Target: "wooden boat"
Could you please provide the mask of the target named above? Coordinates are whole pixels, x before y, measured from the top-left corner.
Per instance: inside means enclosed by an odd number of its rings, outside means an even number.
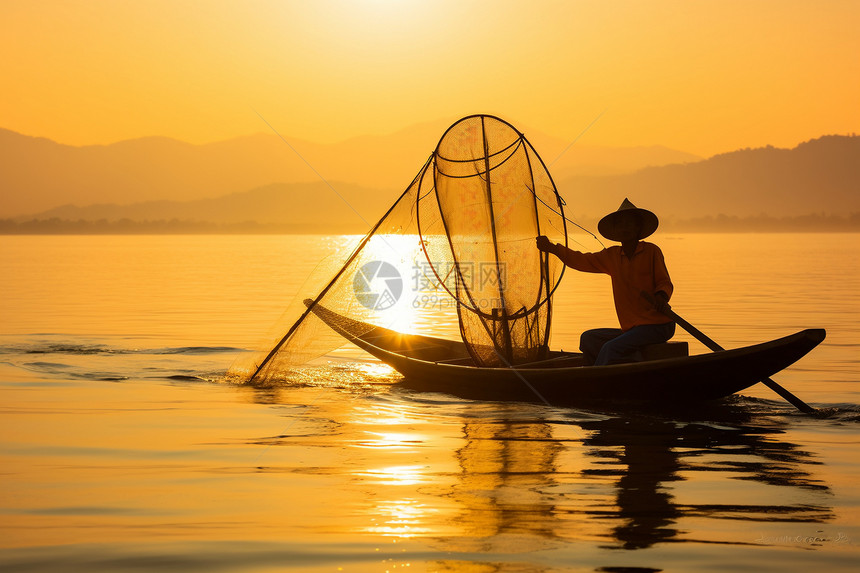
[[[574,404],[590,400],[636,400],[682,403],[722,398],[745,389],[793,364],[825,339],[824,329],[807,329],[785,337],[747,347],[690,356],[686,355],[686,343],[671,343],[666,347],[652,349],[651,355],[658,357],[637,362],[605,366],[584,366],[581,353],[551,351],[547,360],[508,368],[475,367],[463,342],[425,336],[405,334],[348,318],[314,304],[311,311],[340,335],[396,370],[405,377],[404,385],[417,390],[445,392],[464,397],[497,400],[539,400],[554,405]]]

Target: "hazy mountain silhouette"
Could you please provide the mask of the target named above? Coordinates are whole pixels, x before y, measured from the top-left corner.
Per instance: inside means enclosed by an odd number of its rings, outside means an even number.
[[[831,135],[805,142],[792,149],[765,148],[747,149],[719,155],[700,162],[647,168],[631,174],[598,177],[580,176],[557,180],[558,187],[569,203],[570,212],[592,216],[615,209],[626,196],[637,205],[651,209],[667,217],[688,218],[722,214],[744,217],[763,213],[773,217],[790,217],[818,213],[846,216],[860,211],[860,137]]]
[[[193,145],[166,138],[145,138],[104,146],[73,147],[0,129],[0,218],[106,221],[170,221],[233,224],[252,222],[325,232],[361,232],[378,219],[413,178],[429,154],[446,123],[429,121],[391,135],[361,137],[334,144],[323,145],[264,134],[204,145]],[[678,219],[697,220],[714,228],[760,226],[781,218],[782,227],[803,221],[808,228],[825,228],[841,217],[847,221],[860,211],[860,137],[831,135],[805,142],[792,149],[765,148],[740,150],[697,161],[694,156],[658,147],[617,149],[574,146],[564,151],[568,143],[536,132],[526,135],[545,160],[568,204],[567,212],[586,224],[618,206],[625,197],[658,213],[666,224]]]
[[[306,232],[332,231],[364,233],[382,216],[395,198],[390,191],[370,189],[342,182],[318,182],[312,183],[272,184],[244,192],[231,194],[215,198],[186,201],[148,201],[128,205],[100,204],[83,207],[67,205],[36,214],[33,218],[41,220],[92,221],[175,221],[189,224],[203,222],[229,226],[249,222]]]
[[[321,177],[331,181],[340,181],[375,189],[388,189],[394,192],[405,189],[433,150],[441,134],[450,122],[441,120],[415,125],[390,135],[364,136],[333,144],[319,144],[287,137],[286,142],[275,134],[260,134],[203,145],[194,145],[163,137],[149,137],[107,145],[75,147],[0,129],[0,218],[29,215],[63,205],[128,204],[159,200],[186,201],[223,196],[275,183],[319,182]],[[557,176],[630,172],[648,165],[659,165],[696,160],[696,156],[660,147],[600,148],[575,145],[564,151],[571,143],[530,130],[525,132],[546,162],[554,162],[550,170]]]

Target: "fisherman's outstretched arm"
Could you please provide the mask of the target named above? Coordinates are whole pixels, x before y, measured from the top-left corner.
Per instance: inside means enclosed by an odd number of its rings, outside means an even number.
[[[536,238],[536,245],[539,250],[555,255],[567,266],[579,271],[597,273],[609,273],[609,270],[605,262],[604,257],[605,250],[597,253],[585,253],[573,250],[561,244],[552,242],[545,236],[542,235]]]

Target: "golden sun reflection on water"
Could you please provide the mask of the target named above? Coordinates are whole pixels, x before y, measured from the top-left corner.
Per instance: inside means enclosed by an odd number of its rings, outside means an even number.
[[[412,498],[402,498],[404,499],[388,500],[377,504],[375,508],[375,515],[369,519],[373,523],[362,530],[366,532],[388,537],[409,538],[434,534],[435,530],[426,524],[430,516],[440,513],[439,509]]]
[[[369,378],[372,379],[381,379],[384,381],[388,381],[392,375],[396,375],[396,371],[389,365],[379,362],[366,362],[358,365],[355,367]]]
[[[393,466],[367,470],[356,472],[355,475],[366,479],[366,483],[380,485],[394,485],[409,486],[430,482],[430,476],[425,475],[429,468],[428,466],[414,465],[407,466]]]
[[[417,434],[398,433],[390,432],[385,433],[373,432],[366,432],[371,436],[375,437],[360,441],[353,446],[358,447],[379,449],[383,448],[388,449],[394,448],[399,449],[408,449],[413,450],[418,445],[424,443],[424,437]]]

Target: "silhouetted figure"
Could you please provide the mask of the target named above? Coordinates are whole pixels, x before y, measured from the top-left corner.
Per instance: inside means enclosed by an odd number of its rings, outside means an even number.
[[[623,521],[613,528],[612,534],[624,549],[642,549],[659,543],[673,540],[679,534],[675,524],[684,514],[684,508],[678,507],[668,483],[684,479],[678,474],[682,467],[677,446],[683,443],[684,430],[677,429],[674,423],[660,420],[640,419],[632,416],[583,423],[582,428],[598,431],[582,441],[584,445],[594,448],[594,454],[603,459],[602,465],[609,461],[620,465],[616,487],[617,512],[613,516]],[[587,474],[594,471],[593,466],[583,472]]]
[[[638,208],[625,198],[618,210],[605,216],[598,224],[598,231],[608,239],[620,242],[621,246],[613,246],[596,253],[583,253],[549,241],[545,236],[537,236],[537,249],[554,254],[567,266],[583,272],[610,274],[616,311],[621,328],[602,328],[585,331],[581,336],[580,348],[589,364],[600,365],[633,361],[639,358],[639,350],[644,346],[668,341],[674,334],[676,324],[660,311],[667,309],[673,288],[662,252],[655,244],[641,241],[657,229],[659,222],[657,216],[650,211]],[[649,302],[648,296],[655,300],[656,306]]]

